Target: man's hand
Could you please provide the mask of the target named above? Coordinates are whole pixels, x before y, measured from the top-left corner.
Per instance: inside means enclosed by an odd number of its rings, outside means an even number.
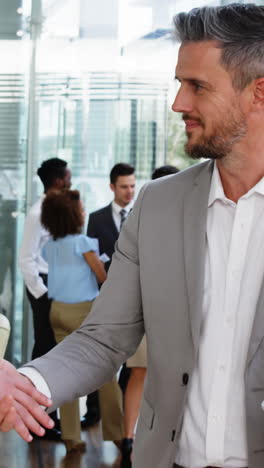
[[[19,373],[12,364],[4,360],[0,360],[0,430],[7,432],[14,428],[25,441],[29,442],[33,439],[29,432],[30,431],[40,436],[44,435],[45,431],[42,426],[48,428],[52,428],[54,423],[47,413],[42,409],[40,405],[47,407],[51,406],[51,400],[39,392],[30,381],[29,379]]]
[[[3,432],[7,432],[13,429],[16,419],[17,416],[16,411],[13,405],[14,402],[12,397],[8,396],[5,396],[4,398],[0,400],[0,423],[1,429]]]

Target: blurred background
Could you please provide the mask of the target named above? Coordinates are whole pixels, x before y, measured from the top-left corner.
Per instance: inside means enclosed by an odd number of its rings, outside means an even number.
[[[183,169],[192,163],[184,154],[184,129],[180,116],[174,115],[170,109],[175,93],[174,70],[177,59],[177,45],[173,40],[172,17],[176,13],[209,3],[199,0],[0,0],[0,310],[10,319],[12,332],[6,357],[17,365],[29,358],[32,347],[32,326],[21,275],[17,268],[17,254],[23,230],[25,214],[41,193],[42,188],[35,171],[43,160],[57,156],[67,160],[73,175],[73,187],[80,190],[87,214],[109,202],[112,198],[108,186],[110,169],[118,161],[128,162],[136,167],[137,190],[148,180],[153,169],[165,163],[174,164]],[[230,3],[213,1],[211,5]]]

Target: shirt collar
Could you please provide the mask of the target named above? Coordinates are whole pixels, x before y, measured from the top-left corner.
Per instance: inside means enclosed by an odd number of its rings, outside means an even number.
[[[209,207],[217,200],[228,200],[224,192],[219,172],[216,162],[215,162],[211,181],[211,185],[209,194],[208,203],[208,207]],[[260,195],[264,195],[264,177],[262,177],[262,179],[244,195],[240,198],[247,198],[253,194],[254,193],[259,193]]]
[[[262,179],[253,187],[242,197],[247,198],[251,195],[251,194],[255,192],[261,194],[259,195],[264,195],[264,177],[262,177]]]
[[[132,208],[134,203],[134,200],[132,200],[129,204],[124,207],[122,207],[119,205],[113,200],[112,203],[112,208],[114,213],[118,215],[123,208],[127,213],[128,214]]]
[[[226,199],[226,197],[224,193],[222,184],[218,168],[216,163],[214,163],[214,167],[211,181],[211,185],[209,194],[208,203],[208,207],[210,207],[217,199],[222,200]]]

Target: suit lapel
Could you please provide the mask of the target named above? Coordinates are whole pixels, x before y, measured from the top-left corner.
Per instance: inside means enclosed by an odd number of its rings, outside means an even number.
[[[193,188],[188,194],[184,203],[184,251],[187,288],[189,303],[189,309],[192,337],[194,345],[195,354],[197,353],[199,344],[201,320],[202,316],[202,306],[204,283],[204,279],[206,236],[206,229],[208,200],[213,164],[209,162],[201,171],[194,182]]]

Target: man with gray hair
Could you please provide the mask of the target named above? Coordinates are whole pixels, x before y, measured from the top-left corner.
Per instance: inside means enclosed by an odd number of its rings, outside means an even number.
[[[80,329],[43,358],[33,361],[21,370],[40,388],[39,380],[43,380],[56,407],[65,401],[90,392],[112,376],[123,361],[133,354],[145,331],[148,349],[148,368],[133,457],[133,466],[137,468],[201,468],[208,467],[235,468],[264,468],[264,414],[261,407],[264,396],[264,251],[263,247],[264,225],[264,6],[233,4],[227,6],[198,8],[175,16],[176,34],[181,43],[175,75],[180,87],[172,107],[174,111],[182,113],[187,135],[186,152],[196,159],[204,156],[207,160],[175,175],[149,183],[143,188],[118,240],[109,274],[90,316]],[[42,398],[35,388],[4,361],[0,370],[0,396],[9,395],[15,401],[0,404],[0,428],[8,431],[12,426],[28,441],[28,427],[41,434],[35,420],[47,427],[47,415],[33,404],[31,412],[26,404]]]

